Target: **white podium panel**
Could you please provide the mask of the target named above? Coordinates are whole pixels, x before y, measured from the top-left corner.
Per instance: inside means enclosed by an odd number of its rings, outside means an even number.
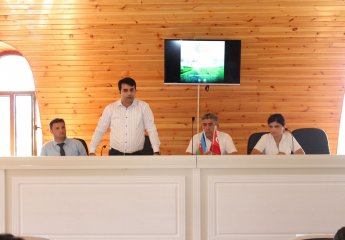
[[[0,231],[25,236],[40,236],[52,240],[202,240],[290,240],[300,234],[333,234],[344,225],[345,207],[345,156],[320,155],[290,156],[254,156],[231,155],[227,156],[170,156],[76,157],[0,158]]]
[[[345,209],[345,176],[299,176],[294,175],[290,176],[212,176],[208,178],[208,191],[209,202],[208,206],[209,240],[239,240],[246,239],[256,240],[279,239],[285,239],[298,233],[306,233],[315,232],[316,228],[320,232],[329,232],[333,230],[335,223],[340,226],[344,223]]]
[[[91,177],[43,177],[16,177],[12,179],[13,219],[13,230],[20,235],[33,236],[49,236],[53,239],[164,239],[185,239],[185,179],[181,176],[171,177],[157,176],[141,177],[137,176]]]

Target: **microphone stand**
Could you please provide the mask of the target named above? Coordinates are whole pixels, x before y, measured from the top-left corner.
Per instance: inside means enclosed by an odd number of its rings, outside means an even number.
[[[193,141],[194,133],[194,129],[193,124],[194,126],[195,117],[192,117],[192,155],[194,155],[194,148],[193,150],[194,145]]]
[[[292,149],[291,154],[294,154],[294,137],[292,131],[290,131],[290,133],[292,137]]]
[[[285,131],[289,132],[290,133],[292,138],[291,141],[292,144],[291,149],[291,153],[293,156],[294,152],[294,137],[292,131],[291,131],[286,128],[285,127]]]
[[[101,149],[101,155],[102,157],[102,153],[103,149],[107,147],[106,145],[103,145]]]

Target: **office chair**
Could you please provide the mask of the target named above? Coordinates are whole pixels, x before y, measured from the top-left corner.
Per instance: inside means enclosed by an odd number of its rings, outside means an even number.
[[[252,153],[251,152],[257,143],[260,139],[262,135],[269,133],[267,132],[256,132],[258,133],[254,133],[249,136],[247,147],[247,153],[248,155]]]
[[[153,149],[152,148],[151,142],[150,141],[149,136],[145,136],[145,140],[143,149],[142,151],[142,155],[153,155],[154,153]]]
[[[317,128],[301,128],[293,131],[292,132],[293,136],[298,142],[299,143],[306,154],[330,154],[330,152],[327,134],[321,129]]]
[[[80,141],[83,145],[87,153],[88,156],[89,154],[89,152],[87,144],[85,141],[85,140],[78,138],[73,138]]]

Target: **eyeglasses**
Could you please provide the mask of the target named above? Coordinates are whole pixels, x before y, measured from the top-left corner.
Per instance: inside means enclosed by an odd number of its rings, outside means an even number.
[[[214,123],[202,123],[202,126],[206,127],[207,126],[211,127],[214,126]]]

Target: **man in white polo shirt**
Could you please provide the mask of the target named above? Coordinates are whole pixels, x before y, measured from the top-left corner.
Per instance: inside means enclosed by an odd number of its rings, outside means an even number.
[[[230,135],[226,133],[217,130],[218,125],[218,118],[215,114],[207,113],[202,117],[202,121],[201,126],[203,131],[199,133],[194,135],[190,141],[189,145],[185,151],[192,154],[205,155],[216,155],[233,154],[237,153],[237,150]]]

